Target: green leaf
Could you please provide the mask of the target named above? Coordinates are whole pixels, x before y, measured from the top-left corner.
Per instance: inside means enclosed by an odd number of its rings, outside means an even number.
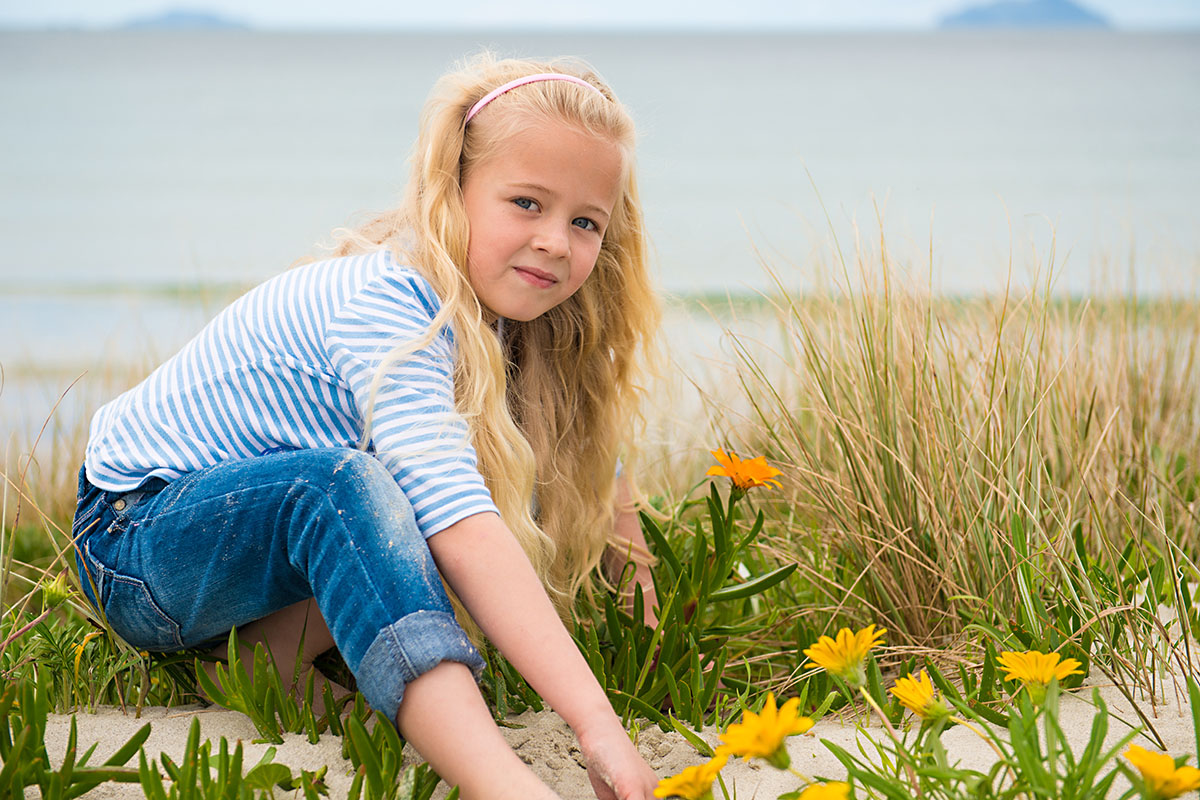
[[[347,794],[347,800],[359,800],[362,790],[366,768],[365,765],[360,765],[356,770],[355,774]]]
[[[201,661],[198,657],[195,661],[195,677],[201,689],[211,702],[225,708],[232,708],[231,700],[218,684],[208,674],[202,665]],[[219,679],[223,670],[222,665],[218,664],[217,669]]]
[[[995,670],[996,655],[992,641],[989,637],[984,643],[985,649],[982,671],[979,684],[978,698],[982,703],[992,699],[994,690],[998,685],[997,676]]]
[[[76,717],[72,714],[70,721],[67,747],[65,752],[62,766],[60,768],[59,772],[65,785],[69,785],[71,780],[72,773],[75,767],[75,759],[76,755],[78,738]]]
[[[643,530],[654,545],[654,553],[668,567],[668,576],[671,582],[675,582],[682,573],[682,566],[674,551],[662,533],[655,521],[644,512],[640,512],[640,517]]]
[[[364,727],[358,719],[352,716],[348,721],[346,726],[351,744],[359,762],[365,770],[367,783],[371,792],[377,795],[384,790],[384,784],[381,764]]]
[[[274,763],[263,763],[252,768],[245,776],[244,781],[253,788],[267,792],[277,785],[283,788],[291,788],[285,785],[291,783],[292,777],[290,769],[285,765]]]
[[[668,725],[669,723],[661,711],[647,703],[639,697],[617,689],[610,691],[610,697],[618,698],[634,708],[647,719],[658,724]]]
[[[4,763],[0,770],[0,786],[27,786],[32,782],[27,777],[18,782],[17,775],[28,765],[26,751],[28,745],[33,736],[33,729],[29,726],[24,726],[14,739]]]
[[[668,715],[668,719],[671,727],[688,741],[700,756],[706,758],[712,758],[715,754],[713,748],[703,739],[678,719],[672,715]]]
[[[715,602],[744,599],[759,594],[786,579],[797,569],[798,565],[794,563],[786,565],[767,574],[740,584],[727,586],[710,593],[709,599]]]
[[[104,762],[104,766],[123,766],[138,752],[151,733],[151,724],[147,723],[139,730]]]
[[[268,675],[267,655],[265,647],[260,641],[254,645],[251,684],[252,695],[255,707],[261,710],[265,707],[269,699],[268,690],[270,686]]]
[[[815,720],[824,716],[828,711],[834,702],[841,697],[841,693],[837,691],[830,691],[821,703],[810,716]]]
[[[1197,757],[1197,764],[1200,764],[1200,688],[1193,676],[1189,675],[1187,681],[1188,692],[1193,723],[1194,739]]]

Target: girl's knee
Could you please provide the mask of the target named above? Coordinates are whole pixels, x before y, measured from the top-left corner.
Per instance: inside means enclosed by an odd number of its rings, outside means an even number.
[[[384,465],[374,456],[361,450],[346,448],[331,448],[305,451],[302,457],[306,462],[300,474],[304,482],[329,494],[339,509],[344,509],[347,504],[356,505],[361,504],[372,505],[380,508],[399,509],[411,515],[411,507],[406,497]]]

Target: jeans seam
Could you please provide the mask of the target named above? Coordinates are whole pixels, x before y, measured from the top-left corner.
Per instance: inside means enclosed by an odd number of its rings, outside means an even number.
[[[84,544],[85,561],[88,573],[98,573],[92,577],[95,581],[96,605],[102,609],[103,605],[102,598],[106,582],[131,586],[139,589],[145,596],[148,606],[159,619],[163,621],[176,645],[182,650],[183,646],[179,623],[164,612],[143,579],[124,575],[110,568],[91,555],[89,543]]]
[[[105,579],[110,570],[90,554],[90,542],[85,541],[83,550],[85,571],[90,578],[95,596],[95,603],[98,610],[102,610],[103,605],[101,600]]]
[[[183,644],[179,629],[180,625],[164,613],[153,596],[144,580],[122,575],[111,571],[109,578],[115,584],[125,584],[140,590],[145,596],[148,606],[161,621],[165,622],[165,627],[170,633],[175,645],[179,649],[183,649]]]
[[[72,536],[77,539],[81,536],[85,535],[90,529],[95,529],[97,521],[93,518],[104,501],[104,497],[98,497],[84,512],[76,514],[72,527]],[[82,531],[76,529],[77,523],[82,523],[85,519],[88,523]]]
[[[407,651],[396,634],[395,625],[401,620],[395,620],[384,628],[390,645],[394,653],[396,653],[402,662],[405,673],[403,683],[406,685],[417,677],[416,669]]]

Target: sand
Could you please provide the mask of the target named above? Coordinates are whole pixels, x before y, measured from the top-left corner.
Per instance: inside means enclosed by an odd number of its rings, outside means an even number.
[[[199,718],[203,735],[215,741],[220,737],[244,743],[246,766],[254,764],[271,745],[255,743],[256,733],[248,718],[236,712],[212,708],[144,708],[140,719],[110,707],[76,715],[81,753],[93,742],[99,743],[91,763],[99,764],[147,721],[153,728],[145,747],[148,756],[166,752],[178,761],[193,719]],[[513,716],[504,735],[525,762],[566,800],[593,798],[579,750],[568,727],[551,711]],[[834,716],[820,720],[810,733],[788,740],[794,768],[812,777],[843,778],[846,772],[820,740],[825,739],[857,754],[860,743],[868,753],[873,752],[870,741],[886,737],[877,726],[862,731],[852,720]],[[1093,683],[1062,698],[1060,720],[1075,753],[1083,750],[1095,714],[1090,702],[1092,684],[1098,687],[1112,714],[1108,740],[1114,741],[1139,722],[1129,703],[1113,686]],[[327,784],[330,798],[345,797],[351,782],[350,763],[341,758],[341,739],[327,734],[314,746],[303,735],[286,734],[284,744],[276,746],[274,761],[291,767],[293,772],[328,765]],[[1152,720],[1173,756],[1196,752],[1191,715],[1186,702],[1169,684],[1155,707],[1145,698],[1138,703]],[[729,790],[739,798],[772,798],[798,787],[796,778],[754,761],[748,765],[740,759],[729,763],[721,773]],[[662,778],[704,761],[679,733],[664,733],[652,724],[638,733],[639,751]],[[968,729],[958,725],[944,732],[942,739],[951,758],[970,768],[986,769],[995,759],[987,745]],[[52,760],[61,759],[66,745],[70,716],[53,714],[47,724],[46,745]],[[86,795],[90,798],[142,798],[138,784],[105,784]],[[718,744],[716,729],[707,729],[700,735],[711,744]],[[1134,741],[1151,750],[1156,746],[1146,737],[1140,736]],[[1114,796],[1129,785],[1119,778]]]

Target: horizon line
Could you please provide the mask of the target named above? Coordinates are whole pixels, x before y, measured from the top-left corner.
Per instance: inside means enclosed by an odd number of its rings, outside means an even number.
[[[643,34],[741,34],[774,35],[805,33],[888,33],[892,32],[969,34],[998,32],[1011,33],[1070,33],[1074,32],[1109,33],[1183,33],[1200,31],[1200,21],[1165,24],[1134,24],[1110,22],[1103,26],[1063,25],[1010,26],[1006,25],[946,26],[937,22],[914,24],[810,24],[753,22],[739,23],[721,22],[682,24],[612,23],[603,25],[539,24],[471,24],[437,23],[407,25],[394,23],[302,25],[236,23],[221,25],[141,25],[136,20],[116,24],[0,22],[0,33],[301,33],[375,34],[394,33],[479,34],[580,34],[584,35]]]

